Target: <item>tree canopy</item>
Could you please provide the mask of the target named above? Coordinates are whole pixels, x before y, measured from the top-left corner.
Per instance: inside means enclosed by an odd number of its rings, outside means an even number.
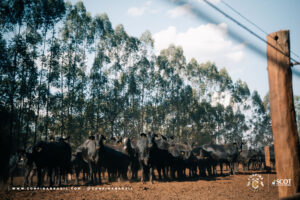
[[[198,63],[196,59],[186,60],[182,47],[171,45],[155,56],[154,41],[149,31],[145,31],[139,38],[128,35],[122,24],[113,28],[107,14],[91,16],[81,1],[74,5],[61,1],[15,0],[11,1],[3,0],[0,5],[0,105],[4,113],[9,112],[5,132],[15,141],[18,147],[25,147],[42,139],[48,139],[51,134],[71,137],[72,145],[78,145],[86,138],[89,132],[110,135],[123,135],[135,137],[141,132],[150,131],[175,137],[181,140],[201,144],[215,142],[229,143],[244,138],[252,146],[266,145],[272,143],[272,135],[268,97],[261,98],[257,91],[251,93],[246,83],[241,80],[233,82],[225,68],[219,69],[213,62]],[[298,121],[299,119],[299,97],[295,97]]]

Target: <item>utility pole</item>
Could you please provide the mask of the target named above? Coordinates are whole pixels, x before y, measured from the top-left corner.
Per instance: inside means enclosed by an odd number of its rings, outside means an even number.
[[[292,75],[290,61],[290,48],[289,31],[285,30],[272,33],[267,36],[267,43],[268,41],[267,49],[268,65],[269,87],[272,127],[274,141],[274,145],[276,165],[276,169],[277,179],[291,179],[291,186],[279,187],[278,186],[279,198],[288,197],[292,196],[300,192],[300,165],[299,160],[300,152],[296,121],[293,98],[292,83]]]

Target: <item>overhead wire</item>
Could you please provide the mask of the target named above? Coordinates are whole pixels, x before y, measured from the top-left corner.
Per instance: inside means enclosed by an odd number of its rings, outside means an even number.
[[[222,3],[231,10],[242,18],[255,27],[263,33],[265,34],[265,36],[269,35],[268,33],[259,26],[243,15],[238,11],[230,5],[223,0],[221,0]],[[298,56],[291,48],[291,53],[295,56],[299,58],[300,58],[299,54]]]
[[[254,32],[249,28],[244,25],[232,17],[216,6],[207,0],[202,0],[206,3],[211,7],[232,21],[245,30],[258,39],[262,41],[276,50],[282,54],[288,57],[290,56],[288,55],[287,55],[282,51],[274,46],[268,42],[263,38]],[[291,58],[289,58],[295,62],[298,62],[295,59]]]
[[[197,17],[197,18],[202,19],[210,23],[216,24],[220,23],[215,18],[208,14],[207,10],[202,10],[200,6],[191,1],[188,2],[184,0],[165,0],[172,4],[174,4],[178,6],[183,6],[188,5],[190,13]],[[202,0],[204,2],[224,16],[232,21],[252,35],[261,41],[270,46],[276,50],[280,53],[288,57],[291,55],[287,55],[279,49],[274,46],[266,41],[266,40],[257,34],[249,28],[238,21],[217,7],[211,3],[206,0]],[[235,40],[242,43],[246,43],[244,42],[248,40],[245,37],[229,28],[228,31],[228,35],[232,37]],[[266,57],[266,52],[252,43],[247,43],[247,47],[258,55],[259,55],[264,58]],[[294,75],[300,77],[300,72],[297,71],[292,69]],[[300,63],[295,60],[296,59],[290,58],[290,60],[292,60],[296,63]],[[275,58],[268,58],[275,61],[277,59]]]

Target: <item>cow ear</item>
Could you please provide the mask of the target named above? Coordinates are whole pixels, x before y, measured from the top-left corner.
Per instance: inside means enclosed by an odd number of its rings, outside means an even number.
[[[147,137],[148,136],[144,133],[142,133],[139,135],[143,138]]]

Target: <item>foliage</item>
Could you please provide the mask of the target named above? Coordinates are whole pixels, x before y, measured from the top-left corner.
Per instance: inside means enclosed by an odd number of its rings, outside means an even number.
[[[146,31],[138,38],[128,35],[121,24],[113,28],[107,14],[91,16],[81,1],[74,5],[60,1],[15,0],[11,1],[3,0],[0,5],[0,74],[0,104],[11,113],[7,130],[11,136],[17,138],[17,146],[24,147],[41,139],[47,139],[52,134],[63,136],[71,136],[72,145],[80,144],[89,134],[102,133],[108,135],[125,135],[136,137],[140,132],[151,131],[167,135],[173,135],[182,140],[200,144],[214,142],[227,143],[246,138],[251,146],[270,144],[272,140],[270,115],[267,98],[263,101],[256,91],[251,93],[246,83],[240,80],[234,83],[225,68],[219,70],[215,64],[210,62],[199,64],[194,58],[187,62],[182,47],[171,45],[155,56],[154,43],[150,32]],[[296,96],[297,119],[299,119],[299,98]]]

